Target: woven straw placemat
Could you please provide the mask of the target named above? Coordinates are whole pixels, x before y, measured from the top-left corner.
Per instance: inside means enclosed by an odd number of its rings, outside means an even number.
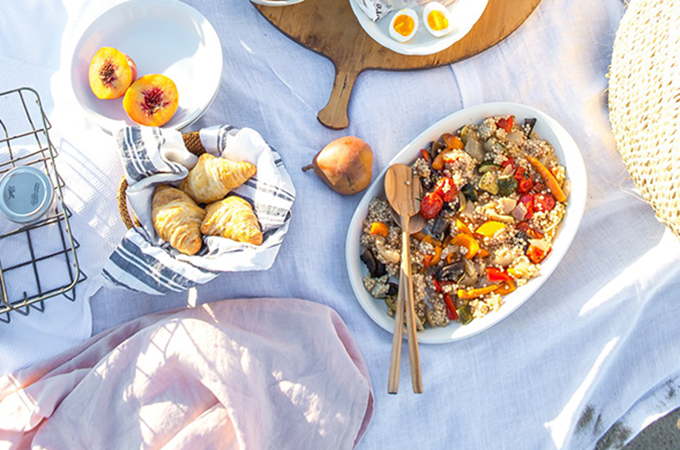
[[[680,3],[676,0],[632,0],[620,24],[615,40],[609,77],[609,98],[610,118],[618,150],[633,180],[643,196],[653,207],[659,220],[668,226],[680,238],[680,103]]]

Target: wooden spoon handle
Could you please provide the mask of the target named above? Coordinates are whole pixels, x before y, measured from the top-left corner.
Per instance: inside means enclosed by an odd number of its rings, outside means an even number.
[[[402,278],[402,272],[405,283],[406,319],[409,357],[413,392],[419,394],[423,392],[422,378],[420,365],[418,344],[417,340],[416,317],[415,311],[411,270],[410,239],[408,231],[402,232],[402,248],[400,278]],[[402,216],[403,230],[409,230],[409,216]]]
[[[388,383],[388,394],[396,394],[398,391],[403,338],[405,302],[406,290],[405,280],[400,272],[399,288],[396,307],[392,348],[390,363]]]

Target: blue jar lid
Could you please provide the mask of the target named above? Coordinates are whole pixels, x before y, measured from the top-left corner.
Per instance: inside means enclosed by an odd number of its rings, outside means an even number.
[[[11,221],[19,223],[28,223],[38,219],[47,213],[53,203],[54,191],[49,177],[39,169],[31,166],[20,166],[12,169],[6,173],[0,182],[0,211]]]

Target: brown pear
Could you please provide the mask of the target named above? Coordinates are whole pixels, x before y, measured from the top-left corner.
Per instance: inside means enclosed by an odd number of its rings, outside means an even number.
[[[303,172],[313,168],[315,173],[333,190],[343,195],[352,195],[362,191],[368,187],[372,178],[373,153],[369,145],[358,137],[348,136],[332,141],[317,153],[310,165],[303,167]]]

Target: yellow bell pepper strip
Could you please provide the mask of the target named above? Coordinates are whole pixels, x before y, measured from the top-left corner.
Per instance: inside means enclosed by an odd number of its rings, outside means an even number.
[[[441,246],[435,246],[435,252],[430,261],[428,267],[431,267],[435,265],[440,262],[441,258],[442,248]]]
[[[566,201],[566,196],[561,188],[558,183],[554,175],[537,159],[529,155],[522,153],[522,154],[527,160],[542,177],[546,185],[553,195],[557,201],[562,202]]]
[[[370,233],[372,235],[380,235],[386,237],[388,236],[389,232],[389,228],[385,223],[379,222],[374,222],[371,224]]]
[[[506,295],[516,290],[516,286],[512,280],[507,280],[502,283],[499,288],[494,291],[496,293],[502,296]]]
[[[463,233],[459,233],[452,239],[451,243],[455,245],[463,246],[468,250],[465,256],[467,259],[471,259],[478,253],[479,249],[479,243],[470,235]]]
[[[472,299],[480,297],[493,292],[497,290],[501,286],[494,284],[482,288],[470,289],[471,290],[458,289],[457,294],[459,298],[464,299]]]
[[[418,232],[411,235],[414,238],[420,241],[432,244],[434,246],[442,246],[442,242],[438,240],[433,238],[429,235],[426,234],[422,232]]]
[[[507,226],[506,224],[501,222],[489,220],[477,228],[476,233],[477,233],[489,238],[494,236],[497,232],[503,229]]]
[[[459,219],[457,217],[455,225],[457,229],[461,232],[466,234],[471,235],[473,234],[469,227],[463,222]]]

